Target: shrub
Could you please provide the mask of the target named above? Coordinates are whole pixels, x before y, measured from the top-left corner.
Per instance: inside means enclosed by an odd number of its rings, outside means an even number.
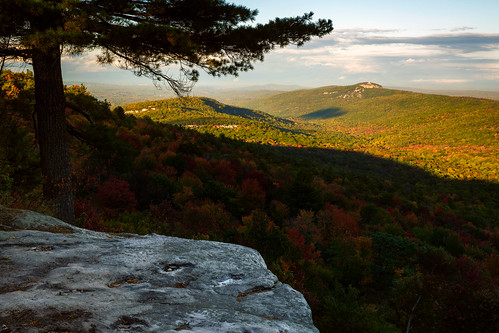
[[[383,209],[373,204],[369,204],[362,207],[360,211],[361,218],[361,222],[365,224],[374,225],[379,225],[388,224],[393,222],[393,220],[389,213]]]

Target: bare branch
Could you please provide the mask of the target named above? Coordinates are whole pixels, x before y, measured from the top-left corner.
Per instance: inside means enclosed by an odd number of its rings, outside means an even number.
[[[84,111],[74,104],[69,102],[66,102],[66,107],[70,108],[71,110],[75,111],[80,114],[84,116],[90,123],[95,124],[94,120],[92,118],[88,113]]]
[[[69,134],[76,138],[83,143],[84,143],[92,147],[96,147],[95,144],[94,144],[87,140],[87,138],[79,131],[73,126],[67,123],[67,130]]]
[[[164,80],[177,95],[180,96],[190,92],[192,88],[192,82],[188,79],[184,80],[180,79],[175,79],[163,73],[159,68],[155,68],[150,65],[139,60],[135,58],[130,57],[120,52],[109,46],[106,46],[106,50],[107,50],[121,59],[125,61],[124,64],[120,64],[120,67],[127,69],[131,69],[136,75],[140,76],[144,75],[150,77],[154,80],[159,81]],[[108,62],[111,59],[107,59]]]
[[[411,323],[412,317],[416,307],[421,299],[421,296],[419,296],[411,311],[411,313],[408,319],[407,330],[406,328],[406,333],[410,333],[409,332],[411,328]]]

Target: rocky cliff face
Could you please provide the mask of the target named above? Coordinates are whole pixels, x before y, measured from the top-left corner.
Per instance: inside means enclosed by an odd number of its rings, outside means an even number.
[[[7,332],[227,332],[318,332],[312,322],[310,308],[301,294],[279,281],[268,269],[257,251],[237,245],[213,242],[189,240],[155,235],[142,236],[132,235],[116,235],[93,232],[73,227],[58,220],[32,212],[8,209],[0,206],[0,332]]]

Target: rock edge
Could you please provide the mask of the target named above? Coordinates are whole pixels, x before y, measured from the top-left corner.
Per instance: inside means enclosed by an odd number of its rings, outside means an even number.
[[[8,209],[0,205],[0,331],[21,332],[57,331],[85,332],[318,332],[312,321],[310,308],[301,294],[285,284],[280,283],[275,275],[268,270],[262,257],[257,251],[246,247],[224,243],[183,239],[157,235],[115,235],[90,231],[74,227],[56,219],[29,211]]]

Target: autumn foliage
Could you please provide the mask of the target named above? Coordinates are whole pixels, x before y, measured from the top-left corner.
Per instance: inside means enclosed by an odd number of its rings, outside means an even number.
[[[76,196],[75,207],[78,224],[89,229],[122,232],[153,233],[237,243],[255,248],[262,254],[268,266],[281,280],[302,292],[312,307],[315,325],[322,331],[365,332],[405,332],[411,315],[411,332],[495,332],[498,312],[499,237],[497,222],[497,183],[467,182],[444,179],[390,162],[355,153],[254,145],[129,116],[97,101],[83,89],[68,88],[68,98],[78,102],[97,120],[94,124],[75,114],[69,116],[86,140],[72,139],[73,181]],[[3,96],[17,94],[15,98],[3,99],[2,126],[18,139],[20,149],[29,153],[16,156],[9,145],[0,145],[0,192],[3,204],[32,207],[41,181],[35,162],[37,157],[29,117],[14,113],[13,104],[29,106],[22,97],[30,85],[19,85],[19,91],[12,88],[16,78],[2,75]],[[1,136],[2,143],[13,141]]]

